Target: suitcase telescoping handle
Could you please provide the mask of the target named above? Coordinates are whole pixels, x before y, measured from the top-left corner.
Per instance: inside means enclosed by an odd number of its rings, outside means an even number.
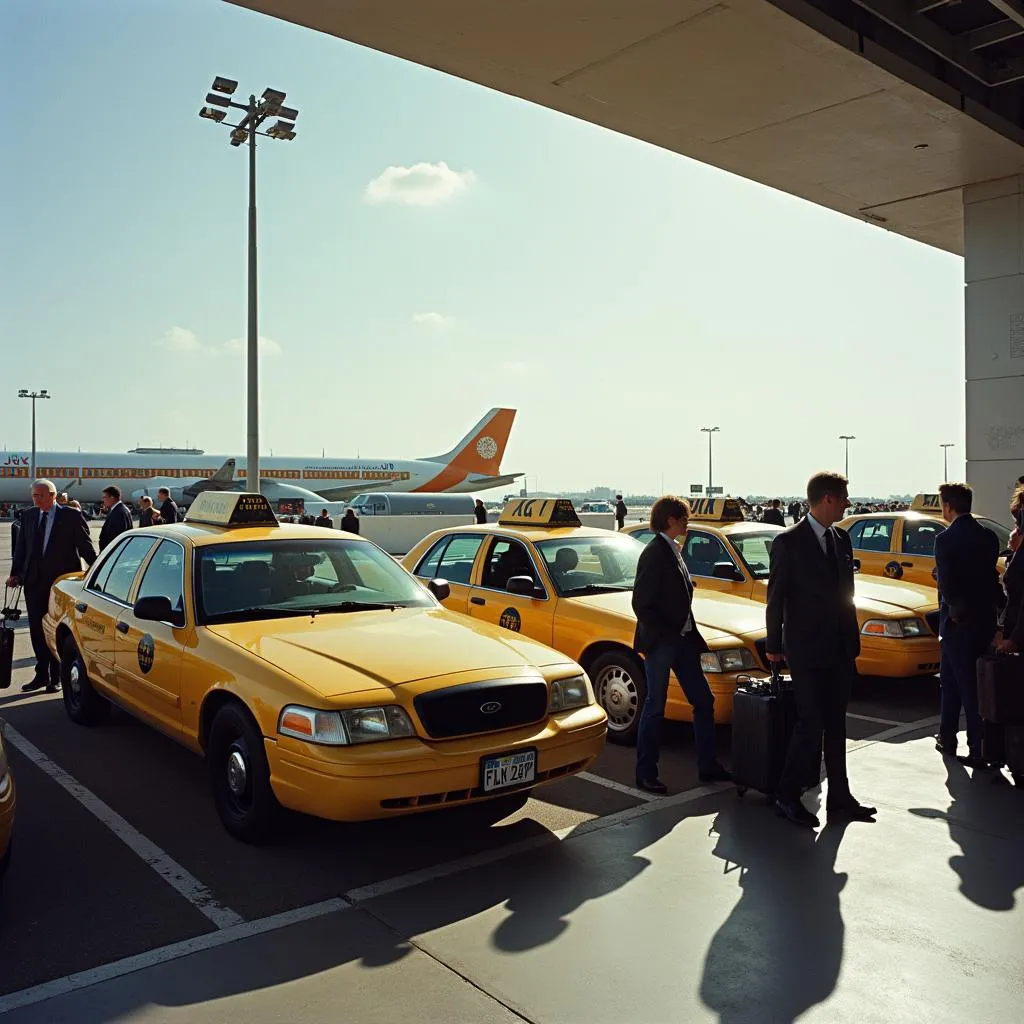
[[[9,587],[5,584],[4,588],[3,605],[0,611],[0,617],[4,621],[16,621],[21,617],[21,612],[18,607],[20,600],[22,590],[21,586]]]
[[[771,677],[771,681],[774,685],[779,686],[782,684],[782,678],[778,667],[778,663],[772,661],[770,664]]]

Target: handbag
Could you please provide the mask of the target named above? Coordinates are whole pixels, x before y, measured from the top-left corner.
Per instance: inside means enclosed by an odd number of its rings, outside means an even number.
[[[8,588],[5,584],[2,612],[0,610],[0,689],[6,689],[10,687],[12,680],[15,637],[15,625],[22,614],[18,607],[21,594],[21,587]]]

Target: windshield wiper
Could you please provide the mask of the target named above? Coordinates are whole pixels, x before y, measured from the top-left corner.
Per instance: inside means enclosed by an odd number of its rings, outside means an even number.
[[[590,584],[585,586],[570,589],[563,591],[563,596],[594,594],[613,592],[623,592],[632,590],[634,588],[627,586],[622,586]]]
[[[368,603],[347,601],[337,604],[309,610],[305,613],[314,617],[319,614],[327,614],[335,612],[345,612],[371,610],[387,610],[394,611],[399,606],[395,604],[379,603]]]

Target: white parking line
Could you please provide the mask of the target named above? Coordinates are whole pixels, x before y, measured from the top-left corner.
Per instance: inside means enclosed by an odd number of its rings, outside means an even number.
[[[893,727],[899,726],[906,723],[901,722],[897,720],[893,720],[870,716],[851,712],[847,712],[846,717],[861,721]]]
[[[607,788],[645,802],[649,802],[658,799],[657,795],[646,792],[588,772],[580,772],[575,777]]]
[[[918,720],[914,722],[902,724],[874,735],[848,745],[848,753],[882,742],[919,731],[936,727],[939,723],[938,715]]]
[[[39,749],[8,724],[5,730],[5,740],[49,776],[108,828],[173,888],[219,929],[224,929],[243,923],[243,918],[234,911],[220,904],[209,889],[112,809],[49,758]]]

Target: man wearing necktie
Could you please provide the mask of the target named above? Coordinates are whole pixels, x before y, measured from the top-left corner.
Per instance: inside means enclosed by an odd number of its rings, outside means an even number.
[[[650,523],[656,535],[639,556],[631,606],[638,617],[633,648],[643,655],[646,692],[637,735],[636,785],[640,789],[661,795],[668,790],[658,777],[661,729],[667,697],[670,671],[674,673],[693,709],[693,724],[699,777],[701,781],[728,781],[732,775],[717,760],[714,721],[714,698],[700,664],[700,655],[709,650],[692,615],[693,586],[676,538],[686,538],[690,508],[684,499],[671,495],[660,498],[652,507]]]
[[[820,821],[801,803],[802,781],[814,775],[814,764],[822,739],[828,784],[826,808],[830,820],[872,820],[876,809],[859,804],[851,794],[846,771],[846,714],[860,643],[854,600],[854,570],[852,546],[847,532],[835,526],[849,506],[847,479],[839,473],[820,472],[807,482],[808,515],[775,537],[771,547],[766,618],[768,660],[781,663],[784,655],[792,675],[797,716],[775,802],[778,813],[799,825],[816,828]]]
[[[50,589],[54,581],[64,574],[82,571],[81,559],[89,566],[96,560],[96,552],[85,520],[80,511],[56,504],[56,487],[50,480],[42,479],[33,482],[32,493],[34,508],[23,513],[19,534],[12,561],[11,573],[6,582],[8,586],[24,586],[31,641],[36,658],[35,677],[21,688],[24,692],[44,688],[53,693],[60,687],[59,664],[47,647],[42,628],[42,620],[47,611]]]

